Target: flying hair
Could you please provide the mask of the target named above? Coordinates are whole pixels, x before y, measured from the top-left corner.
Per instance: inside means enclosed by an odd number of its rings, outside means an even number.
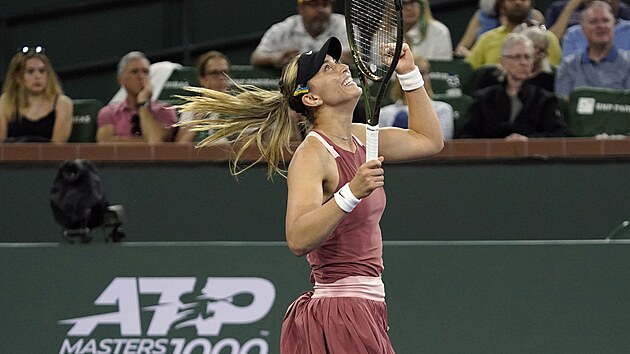
[[[197,119],[187,122],[178,123],[177,126],[185,126],[196,132],[210,131],[210,135],[196,145],[197,148],[221,144],[224,137],[232,140],[231,147],[233,154],[231,158],[231,173],[236,176],[263,160],[267,163],[267,178],[272,178],[273,174],[277,173],[286,178],[286,172],[281,166],[285,161],[285,152],[292,152],[290,141],[293,124],[292,118],[295,113],[289,106],[290,92],[294,91],[297,72],[297,56],[284,68],[280,81],[280,91],[265,90],[252,85],[236,85],[236,94],[226,93],[199,87],[186,87],[186,90],[197,94],[197,96],[176,96],[186,102],[176,108],[181,112],[193,112],[196,116],[203,115],[209,112],[216,113],[208,118]],[[244,159],[248,150],[255,147],[261,155],[254,161],[244,166],[240,164]]]

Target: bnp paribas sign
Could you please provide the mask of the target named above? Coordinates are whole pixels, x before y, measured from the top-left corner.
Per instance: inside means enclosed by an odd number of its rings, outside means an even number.
[[[188,354],[192,353],[267,354],[270,346],[264,337],[235,338],[223,333],[238,326],[250,326],[265,317],[273,306],[276,293],[273,283],[263,278],[239,277],[211,277],[204,279],[193,277],[119,277],[113,279],[94,301],[94,310],[89,313],[71,314],[57,323],[68,330],[59,352],[61,354]],[[264,333],[266,329],[256,329],[258,333]]]

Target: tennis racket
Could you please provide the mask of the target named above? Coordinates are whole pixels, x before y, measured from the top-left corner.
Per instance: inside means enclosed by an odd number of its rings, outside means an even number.
[[[354,62],[359,71],[365,106],[367,120],[366,131],[366,160],[378,159],[378,131],[380,107],[389,82],[400,57],[403,39],[402,16],[402,0],[345,0],[345,15],[348,39]],[[376,96],[372,97],[368,80],[380,83]]]

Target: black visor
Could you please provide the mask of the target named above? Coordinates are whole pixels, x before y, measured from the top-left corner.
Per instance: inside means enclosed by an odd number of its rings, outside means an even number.
[[[298,70],[296,82],[296,86],[292,94],[292,98],[290,101],[291,108],[298,112],[303,114],[306,112],[306,108],[303,104],[301,99],[303,95],[309,92],[309,89],[307,85],[308,81],[319,71],[325,60],[327,55],[330,55],[334,60],[338,60],[341,56],[342,50],[340,41],[335,37],[330,37],[319,50],[315,52],[311,51],[302,53],[298,61]]]

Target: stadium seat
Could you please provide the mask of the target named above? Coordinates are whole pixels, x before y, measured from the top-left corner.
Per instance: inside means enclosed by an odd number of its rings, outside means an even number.
[[[454,131],[455,137],[465,124],[464,118],[467,110],[473,101],[471,97],[467,95],[462,95],[458,97],[453,96],[449,96],[445,94],[441,94],[437,95],[434,95],[433,100],[445,102],[451,105],[453,109]]]
[[[275,90],[279,88],[278,83],[281,73],[279,70],[260,68],[248,65],[231,65],[231,77],[234,82],[240,85],[253,85],[263,89],[271,89]]]
[[[193,93],[188,92],[183,89],[186,86],[198,86],[196,75],[196,69],[191,66],[183,66],[183,67],[174,69],[169,77],[164,84],[157,100],[172,102],[170,103],[178,103],[174,95],[192,95]]]
[[[579,137],[594,136],[601,133],[605,133],[611,135],[626,135],[630,134],[630,90],[623,90],[599,88],[587,87],[583,87],[573,90],[569,96],[567,121],[570,134]]]
[[[474,72],[470,64],[462,60],[444,61],[430,60],[431,69],[430,76],[432,87],[434,94],[442,94],[446,93],[449,87],[448,80],[456,79],[459,83],[459,87],[462,93],[468,95],[472,94]]]
[[[97,129],[97,119],[98,111],[104,106],[99,100],[93,99],[73,99],[74,113],[73,117],[72,132],[68,142],[96,142],[95,138]]]

